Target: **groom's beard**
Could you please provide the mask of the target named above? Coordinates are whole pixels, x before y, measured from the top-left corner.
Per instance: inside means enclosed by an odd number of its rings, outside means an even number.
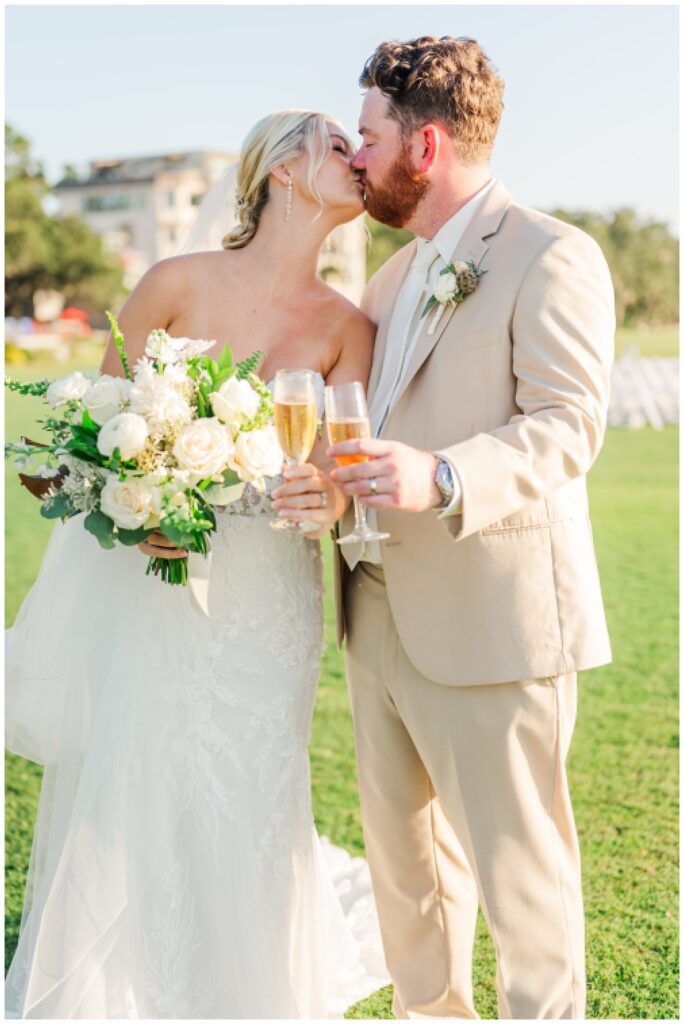
[[[366,194],[367,212],[376,220],[390,227],[397,228],[403,227],[410,219],[429,189],[429,180],[424,176],[417,176],[412,167],[407,146],[402,144],[401,152],[381,183],[371,185],[368,181],[364,182]]]

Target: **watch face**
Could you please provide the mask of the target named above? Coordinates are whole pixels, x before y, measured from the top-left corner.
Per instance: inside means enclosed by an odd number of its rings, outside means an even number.
[[[440,460],[435,479],[437,486],[445,501],[448,502],[453,495],[454,491],[453,477],[450,467],[444,460]]]

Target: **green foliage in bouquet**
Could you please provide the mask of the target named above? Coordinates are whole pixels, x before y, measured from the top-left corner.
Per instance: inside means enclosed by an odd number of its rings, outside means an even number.
[[[179,549],[206,555],[210,549],[208,535],[217,528],[213,505],[230,503],[242,494],[245,467],[237,462],[239,472],[228,465],[235,453],[219,462],[224,467],[197,481],[198,473],[177,460],[174,443],[179,432],[208,417],[215,421],[208,429],[229,434],[229,444],[235,445],[238,436],[271,426],[274,405],[268,388],[254,372],[264,354],[257,352],[236,365],[229,345],[214,360],[204,352],[215,343],[172,338],[163,330],[153,331],[148,338],[145,351],[147,362],[133,374],[125,351],[123,335],[113,314],[106,312],[126,379],[116,386],[119,412],[129,409],[129,390],[140,383],[138,372],[148,373],[153,366],[152,381],[162,381],[173,363],[168,387],[178,389],[174,399],[185,407],[184,419],[163,421],[162,429],[151,430],[144,411],[127,417],[142,430],[142,442],[126,449],[103,443],[102,430],[118,416],[111,413],[103,425],[95,420],[86,405],[88,390],[101,380],[112,382],[114,377],[89,378],[77,372],[61,381],[44,380],[28,384],[6,377],[6,387],[21,394],[44,398],[56,410],[40,422],[52,439],[47,445],[26,440],[6,444],[5,455],[14,457],[17,467],[27,470],[41,460],[38,477],[22,476],[22,481],[33,480],[40,484],[31,490],[41,498],[41,516],[50,519],[66,519],[82,511],[85,527],[106,550],[118,543],[131,547],[145,541],[155,529]],[[237,426],[212,408],[212,397],[233,377],[248,383],[249,411],[238,415]],[[106,492],[128,481],[142,498],[143,510],[128,529],[129,518],[114,505]],[[187,583],[187,558],[152,558],[146,570],[171,584]]]

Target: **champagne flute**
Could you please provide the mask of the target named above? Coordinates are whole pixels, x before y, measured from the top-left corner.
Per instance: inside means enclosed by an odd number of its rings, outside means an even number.
[[[371,434],[369,417],[363,385],[359,381],[325,387],[325,408],[328,437],[331,445],[356,438],[370,438]],[[355,524],[354,531],[337,540],[339,545],[361,542],[376,541],[387,539],[391,534],[371,530],[367,525],[365,507],[358,496],[354,494]],[[339,466],[346,466],[369,460],[367,455],[340,455],[335,459]]]
[[[281,370],[276,373],[274,385],[274,422],[286,464],[292,466],[305,464],[315,443],[318,419],[317,396],[315,374],[308,370]],[[284,518],[272,520],[270,525],[273,529],[299,533],[304,533],[318,528],[318,524],[302,522]]]

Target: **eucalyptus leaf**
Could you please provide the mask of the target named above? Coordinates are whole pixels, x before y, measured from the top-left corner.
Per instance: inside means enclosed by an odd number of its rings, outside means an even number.
[[[125,546],[134,546],[142,542],[148,537],[152,530],[144,527],[141,527],[135,530],[117,529],[116,539]]]
[[[58,494],[56,496],[48,498],[42,501],[40,509],[41,516],[47,519],[56,519],[72,515],[72,508],[66,496]]]
[[[84,521],[85,528],[95,536],[102,547],[106,549],[112,549],[115,545],[115,525],[113,521],[101,511],[93,510],[86,517]]]
[[[237,483],[227,485],[217,484],[213,484],[203,491],[203,498],[210,504],[216,506],[225,506],[241,498],[245,488],[245,483],[241,481]]]

